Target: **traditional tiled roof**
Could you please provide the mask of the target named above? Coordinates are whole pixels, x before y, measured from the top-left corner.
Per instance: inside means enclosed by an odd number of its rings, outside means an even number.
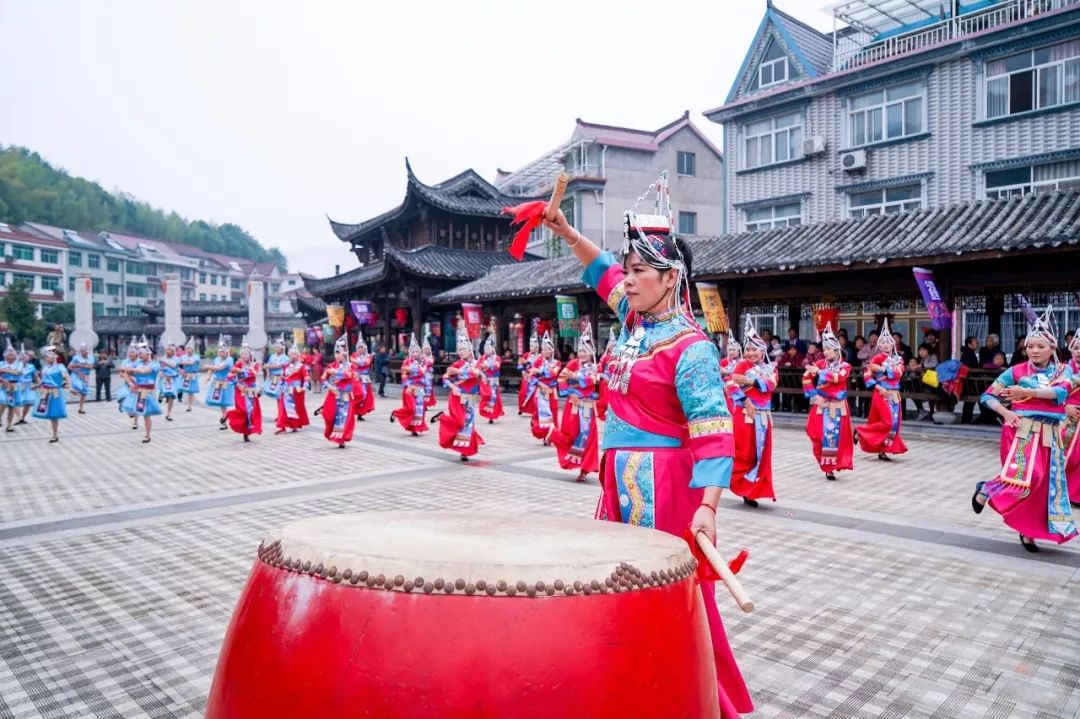
[[[182,301],[180,310],[182,316],[247,316],[248,309],[236,302],[223,301]],[[155,317],[164,315],[164,303],[144,306],[141,310],[150,316]]]
[[[1033,194],[1001,200],[987,200],[917,211],[716,237],[703,237],[690,240],[695,278],[705,279],[750,275],[773,275],[795,270],[872,270],[886,263],[940,260],[957,261],[958,257],[1031,251],[1068,245],[1080,245],[1080,191]],[[543,296],[561,292],[582,292],[587,288],[581,281],[581,266],[571,257],[523,265],[496,267],[488,275],[433,297],[432,304],[449,304],[464,301]]]
[[[164,331],[164,324],[152,322],[148,317],[123,316],[119,317],[99,316],[93,319],[94,331],[100,335],[137,335],[146,334],[151,337],[159,335]],[[215,336],[219,334],[232,334],[238,338],[248,331],[249,325],[245,322],[232,322],[228,323],[182,323],[181,328],[186,335],[207,336]],[[286,315],[271,315],[265,318],[265,331],[271,335],[290,332],[295,328],[302,328],[306,326],[303,318]],[[70,330],[74,325],[68,325]]]
[[[349,241],[407,213],[417,200],[454,214],[485,217],[507,217],[502,214],[502,208],[520,203],[522,199],[505,195],[471,169],[435,185],[427,185],[418,180],[406,157],[407,182],[406,195],[401,205],[389,211],[357,224],[340,223],[328,218],[333,231],[342,241]]]
[[[392,247],[387,247],[384,259],[339,275],[323,279],[305,278],[305,285],[310,292],[319,297],[375,283],[385,278],[395,269],[425,278],[466,281],[481,277],[493,267],[514,262],[508,253],[452,249],[430,245],[412,250],[402,250]]]
[[[14,242],[37,246],[60,248],[66,248],[67,244],[43,232],[35,232],[31,233],[21,229],[12,227],[9,231],[0,230],[0,242]]]
[[[297,292],[291,293],[290,300],[295,311],[307,317],[314,317],[325,316],[326,312],[326,302],[320,298],[302,295]]]
[[[146,332],[150,320],[145,316],[98,316],[93,318],[93,330],[100,335],[112,335],[119,334],[124,335],[141,334]],[[73,329],[74,324],[68,326]]]
[[[811,76],[827,74],[833,58],[833,40],[831,35],[819,31],[805,23],[771,5],[772,16],[774,20],[786,33],[785,37],[794,43],[801,54],[800,60],[804,60],[810,67],[806,73]]]

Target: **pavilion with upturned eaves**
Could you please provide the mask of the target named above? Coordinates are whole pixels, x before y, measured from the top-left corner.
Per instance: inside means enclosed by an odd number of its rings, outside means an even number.
[[[376,325],[367,332],[380,332],[397,348],[413,331],[421,338],[437,326],[444,337],[450,334],[451,319],[458,311],[450,308],[429,309],[429,297],[485,275],[492,267],[513,262],[507,251],[514,233],[508,215],[502,213],[503,208],[523,202],[523,198],[504,194],[471,169],[435,185],[424,184],[416,177],[406,159],[407,181],[404,200],[398,207],[355,225],[330,220],[331,229],[340,240],[348,243],[361,264],[354,270],[330,277],[304,279],[307,290],[329,304],[347,305],[352,300],[369,300],[378,316]]]

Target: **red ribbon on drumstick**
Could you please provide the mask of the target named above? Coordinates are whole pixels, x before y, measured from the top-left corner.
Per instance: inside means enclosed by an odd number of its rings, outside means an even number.
[[[747,613],[754,611],[754,603],[735,575],[740,571],[749,555],[749,551],[743,548],[731,563],[726,562],[704,532],[700,530],[694,537],[688,526],[683,538],[688,542],[693,556],[698,560],[698,578],[702,581],[722,581],[741,610]]]
[[[544,219],[554,221],[556,217],[570,178],[567,173],[560,173],[556,180],[550,199],[546,202],[539,200],[522,203],[516,206],[503,208],[502,212],[513,215],[511,223],[515,225],[520,225],[510,245],[509,252],[514,259],[520,261],[524,256],[529,236],[533,230],[539,226]]]

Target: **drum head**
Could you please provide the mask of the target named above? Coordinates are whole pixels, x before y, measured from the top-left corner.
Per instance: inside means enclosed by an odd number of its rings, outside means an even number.
[[[663,532],[611,522],[558,516],[501,517],[473,514],[406,512],[374,512],[316,517],[292,522],[265,537],[259,557],[272,565],[321,577],[340,583],[404,591],[521,596],[541,596],[604,593],[659,586],[689,577],[696,566],[685,541]]]

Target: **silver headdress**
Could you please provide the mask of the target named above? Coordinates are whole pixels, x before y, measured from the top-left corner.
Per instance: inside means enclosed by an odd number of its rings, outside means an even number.
[[[148,340],[147,336],[143,333],[137,346],[140,352],[145,351],[152,354],[152,349]]]
[[[1043,314],[1037,318],[1030,328],[1025,342],[1035,337],[1041,337],[1056,349],[1058,342],[1057,336],[1053,326],[1053,307],[1048,305]]]
[[[1071,352],[1075,351],[1080,349],[1080,328],[1078,328],[1074,334],[1073,338],[1070,342],[1067,349]]]
[[[219,350],[223,350],[228,351],[231,346],[231,337],[228,335],[219,335],[217,345]]]
[[[485,341],[484,350],[484,354],[495,354],[497,350],[496,343],[496,329],[494,321],[493,319],[489,326],[489,332]]]
[[[24,357],[28,358],[29,355],[25,347],[25,343],[21,342],[18,353],[18,358],[21,359]]]
[[[459,318],[457,325],[456,336],[456,350],[459,355],[463,348],[473,351],[473,346],[472,341],[468,333],[468,328],[464,319]]]
[[[530,352],[535,353],[539,351],[540,347],[540,341],[537,332],[537,324],[534,320],[532,324],[529,344]]]
[[[606,346],[605,352],[609,352],[613,350],[617,345],[617,336],[614,325],[609,329],[609,335]]]
[[[409,349],[408,352],[410,356],[414,353],[420,354],[422,350],[420,345],[417,341],[415,333],[411,334]]]
[[[357,335],[357,341],[355,349],[357,353],[362,354],[368,353],[368,347],[365,339],[361,330],[358,330]]]
[[[248,342],[247,335],[242,336],[240,351],[242,357],[245,352],[254,357],[254,353]]]
[[[10,337],[5,337],[5,346],[3,354],[5,356],[9,354],[16,354],[15,349],[10,340]]]
[[[831,322],[828,322],[821,334],[822,348],[825,349],[830,349],[838,351],[842,348],[838,337],[834,333],[831,326]]]
[[[421,346],[421,350],[426,353],[430,353],[433,349],[427,336],[424,336],[423,342]],[[414,339],[415,342],[415,336]]]
[[[742,349],[742,345],[737,340],[732,328],[729,326],[727,342],[727,349],[729,352],[733,349],[737,350],[741,357]]]
[[[56,349],[54,345],[48,345],[41,348],[43,358],[55,359],[57,356]]]
[[[768,349],[768,345],[760,336],[756,330],[751,316],[747,315],[745,321],[744,341],[747,348],[752,347],[764,352]]]
[[[194,336],[190,336],[187,341],[185,346],[185,350],[190,353],[194,353],[196,349],[196,345]]]
[[[133,351],[138,352],[138,342],[136,336],[133,334],[130,339],[129,343],[125,351],[129,353]]]
[[[548,350],[554,353],[555,347],[550,334],[550,330],[544,333],[541,344],[541,351]]]
[[[887,317],[883,317],[882,325],[877,342],[877,347],[883,349],[887,347],[893,350],[897,347],[895,341],[890,331],[889,322]]]
[[[349,348],[347,332],[343,332],[341,336],[335,341],[334,350],[335,355],[339,352],[343,352],[347,359],[349,356]]]
[[[668,173],[665,169],[657,179],[624,215],[624,232],[623,255],[633,251],[649,266],[663,270],[673,270],[677,272],[674,307],[681,312],[691,312],[688,274],[684,258],[672,235],[674,225],[668,181]],[[655,190],[653,215],[637,215],[634,209]]]
[[[586,354],[595,358],[596,354],[596,349],[593,336],[591,321],[585,320],[578,343],[577,353],[578,351],[579,360],[582,354]]]

